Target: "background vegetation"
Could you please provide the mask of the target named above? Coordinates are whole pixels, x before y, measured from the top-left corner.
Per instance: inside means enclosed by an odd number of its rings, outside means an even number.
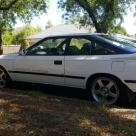
[[[58,8],[60,8],[63,12],[62,18],[67,22],[73,23],[77,23],[76,22],[81,24],[81,26],[91,26],[95,27],[97,33],[103,33],[116,32],[118,28],[122,29],[121,26],[121,25],[124,21],[124,16],[127,15],[129,9],[130,11],[133,4],[135,4],[135,0],[94,0],[59,0],[58,3]]]
[[[2,45],[3,41],[2,40],[2,35],[5,33],[3,32],[7,33],[8,34],[4,37],[8,39],[9,35],[10,36],[9,32],[5,32],[8,29],[12,29],[15,24],[17,23],[17,19],[19,19],[24,22],[31,22],[34,16],[38,16],[42,14],[43,13],[47,13],[48,4],[48,0],[0,0],[0,54],[3,54],[3,50]],[[7,42],[6,44],[8,44]],[[26,45],[26,42],[25,43]]]
[[[45,25],[45,29],[48,29],[54,26],[52,24],[51,21],[48,21],[46,27]]]
[[[20,32],[16,33],[10,29],[6,30],[4,34],[3,35],[3,44],[6,45],[14,45],[12,44],[17,45],[21,45],[21,49],[23,49],[29,46],[29,44],[27,40],[25,40],[26,37],[37,33],[43,30],[42,29],[42,28],[38,26],[35,28],[30,25],[26,25]]]
[[[128,11],[132,9],[132,5],[135,4],[135,0],[102,0],[58,0],[58,9],[62,9],[63,13],[62,17],[65,22],[66,23],[70,23],[74,24],[77,23],[81,25],[82,26],[88,26],[93,27],[95,28],[97,33],[116,33],[121,34],[126,36],[130,36],[127,32],[125,28],[121,26],[124,20],[124,16],[127,15]],[[21,49],[29,46],[29,44],[25,39],[26,37],[41,31],[42,30],[39,26],[35,28],[29,25],[26,25],[23,29],[23,30],[18,33],[13,33],[13,27],[16,23],[16,20],[19,19],[23,21],[27,24],[28,22],[30,23],[34,16],[38,16],[42,14],[43,13],[47,13],[48,5],[48,0],[28,0],[24,1],[20,0],[0,0],[0,54],[2,54],[2,43],[6,45],[15,44],[19,44],[21,45]],[[47,29],[53,27],[51,21],[48,21],[45,27]],[[135,39],[136,35],[132,35]],[[133,15],[136,16],[136,13]]]

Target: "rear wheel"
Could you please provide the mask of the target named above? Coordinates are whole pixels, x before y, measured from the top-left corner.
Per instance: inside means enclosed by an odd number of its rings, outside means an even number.
[[[92,80],[91,89],[91,93],[95,101],[99,102],[100,103],[104,103],[108,105],[117,103],[120,99],[121,93],[122,95],[121,90],[120,81],[116,81],[115,79],[108,77],[98,77]]]

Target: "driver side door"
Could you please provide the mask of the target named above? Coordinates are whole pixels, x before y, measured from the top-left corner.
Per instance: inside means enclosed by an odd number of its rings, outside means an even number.
[[[28,50],[25,56],[18,56],[14,62],[14,72],[16,76],[19,81],[34,82],[39,83],[64,85],[64,57],[66,45],[68,41],[69,40],[65,37],[52,37],[54,38],[50,38],[42,40],[31,47]]]

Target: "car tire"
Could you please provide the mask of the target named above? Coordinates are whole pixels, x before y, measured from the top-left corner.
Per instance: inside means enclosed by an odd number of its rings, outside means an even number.
[[[11,85],[11,81],[12,81],[9,75],[6,70],[2,67],[0,65],[0,88],[10,87],[9,86]]]
[[[93,98],[96,102],[101,103],[108,105],[117,104],[124,106],[124,104],[125,104],[129,103],[127,101],[127,94],[124,88],[124,86],[122,82],[117,78],[109,75],[107,76],[101,75],[97,75],[97,76],[90,78],[89,83],[89,85],[88,90],[91,96],[91,99],[93,96]]]

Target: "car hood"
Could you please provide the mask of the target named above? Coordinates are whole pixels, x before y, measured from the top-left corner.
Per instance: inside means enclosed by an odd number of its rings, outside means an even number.
[[[20,54],[16,53],[12,53],[10,54],[4,55],[0,55],[0,59],[14,59]]]

